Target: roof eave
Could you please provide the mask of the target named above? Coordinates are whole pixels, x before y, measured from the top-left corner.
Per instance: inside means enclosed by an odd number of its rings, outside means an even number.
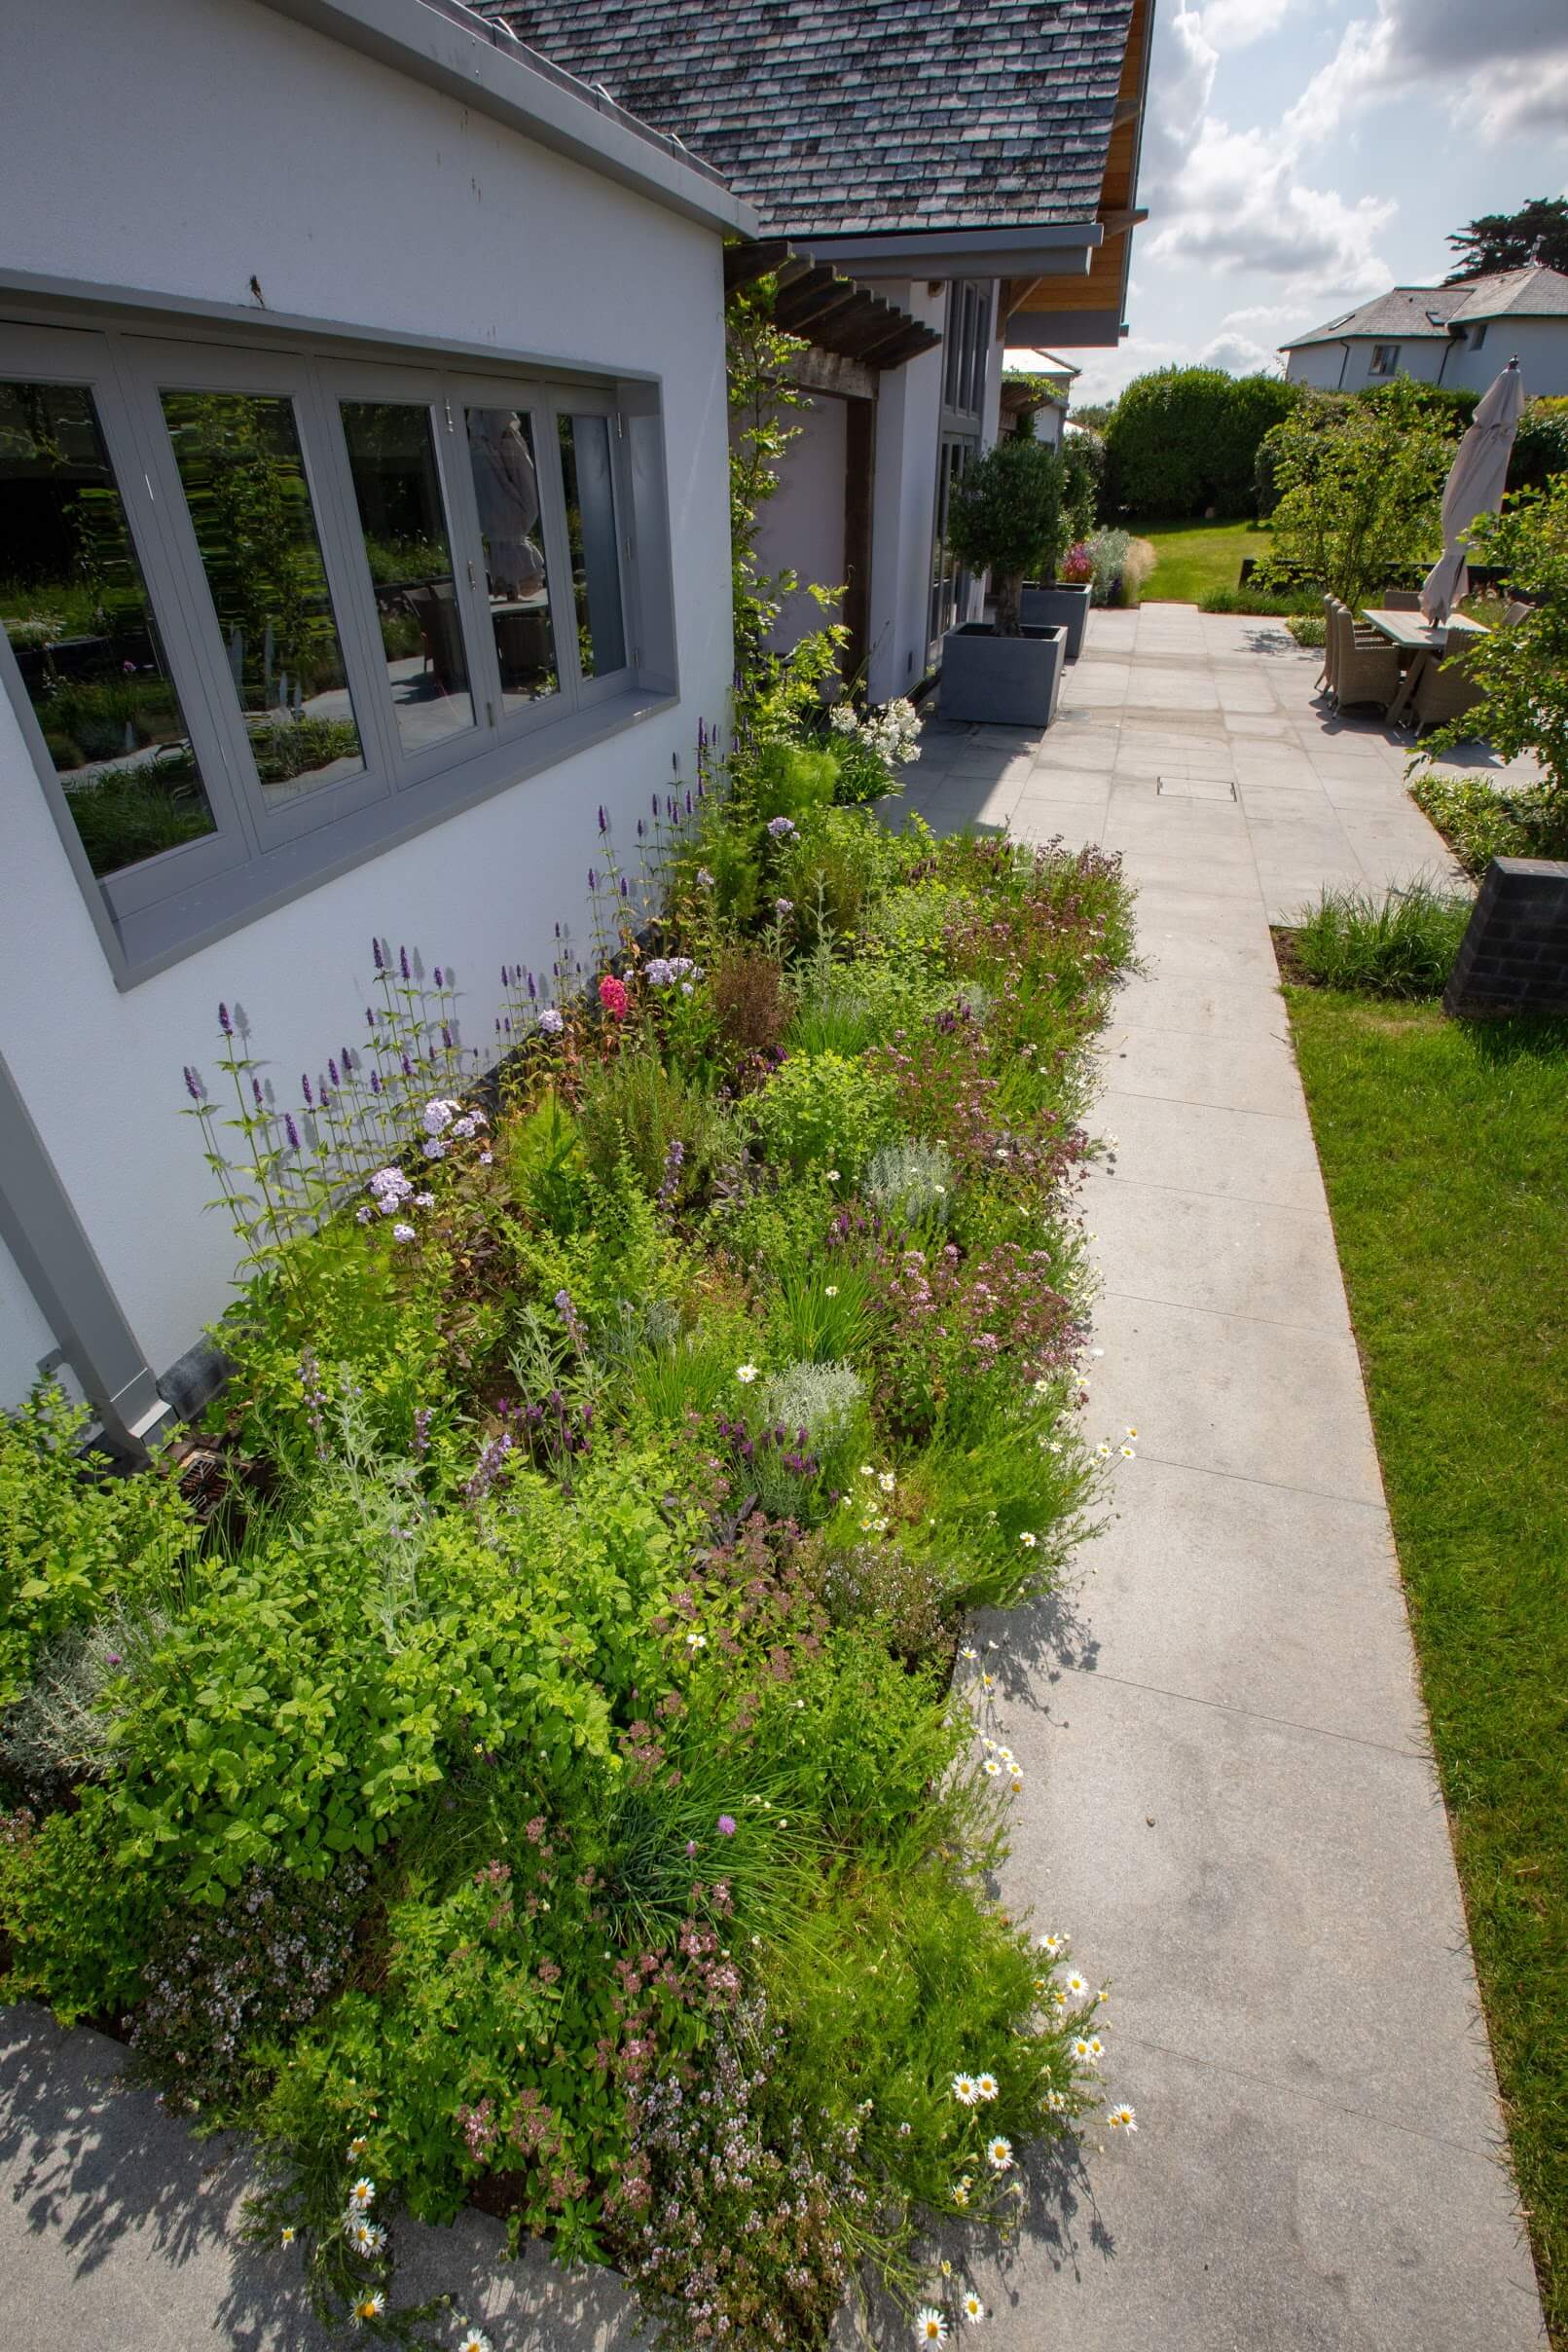
[[[861,278],[950,278],[954,276],[1018,276],[1032,274],[1087,272],[1090,252],[1104,241],[1104,226],[1091,218],[1068,223],[960,230],[935,227],[913,231],[870,232],[792,231],[790,242]]]
[[[320,34],[448,94],[534,141],[669,209],[722,234],[756,235],[757,210],[732,192],[717,171],[690,155],[674,139],[647,127],[609,98],[555,66],[504,30],[453,0],[261,0],[266,5]]]

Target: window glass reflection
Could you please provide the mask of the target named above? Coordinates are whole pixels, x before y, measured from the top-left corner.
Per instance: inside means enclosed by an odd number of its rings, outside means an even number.
[[[412,753],[474,725],[475,717],[427,406],[386,402],[344,402],[342,417],[383,648],[388,687],[403,747]]]
[[[518,711],[559,689],[542,533],[535,446],[530,417],[513,409],[468,408],[466,429],[484,556],[491,615],[500,671],[503,710]]]
[[[363,759],[291,401],[282,396],[168,390],[162,395],[164,416],[264,796],[275,806],[362,770]]]
[[[107,876],[215,830],[215,824],[164,659],[91,393],[83,387],[5,381],[0,386],[0,616],[93,873]]]
[[[609,420],[601,415],[561,417],[559,426],[580,665],[584,679],[607,674],[625,667],[626,654],[620,565],[611,465]]]

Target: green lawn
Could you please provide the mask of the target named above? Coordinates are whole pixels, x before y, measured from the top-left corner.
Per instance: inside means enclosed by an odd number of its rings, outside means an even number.
[[[1296,987],[1287,995],[1359,1341],[1524,2205],[1554,2343],[1568,2346],[1568,1024],[1451,1024],[1430,1004],[1401,1007]]]
[[[1135,520],[1124,526],[1134,536],[1149,539],[1156,549],[1157,565],[1142,590],[1142,601],[1194,602],[1209,589],[1237,587],[1243,558],[1249,555],[1261,559],[1268,552],[1271,536],[1267,527],[1245,521],[1201,523]]]

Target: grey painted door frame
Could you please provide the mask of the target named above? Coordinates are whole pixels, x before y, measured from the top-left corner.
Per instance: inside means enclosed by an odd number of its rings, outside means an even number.
[[[0,1233],[99,1419],[104,1439],[114,1451],[137,1459],[170,1413],[4,1057],[0,1054]]]

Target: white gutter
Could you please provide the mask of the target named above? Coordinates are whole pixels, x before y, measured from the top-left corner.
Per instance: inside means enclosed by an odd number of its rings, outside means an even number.
[[[265,5],[320,34],[464,103],[550,149],[719,233],[755,237],[760,218],[711,167],[686,153],[678,141],[645,127],[608,96],[567,75],[504,30],[453,0],[260,0]]]

